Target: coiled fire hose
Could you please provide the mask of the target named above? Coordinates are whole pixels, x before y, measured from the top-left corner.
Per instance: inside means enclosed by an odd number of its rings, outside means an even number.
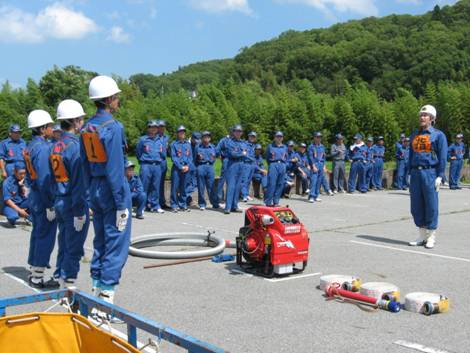
[[[445,296],[433,293],[421,292],[413,292],[415,293],[410,293],[405,296],[405,310],[417,313],[421,313],[428,316],[434,314],[447,312],[449,309],[449,299]]]
[[[134,256],[146,258],[159,259],[189,259],[214,256],[222,253],[226,247],[230,248],[235,247],[234,243],[214,235],[214,232],[201,233],[189,232],[180,232],[176,233],[165,233],[140,236],[132,239],[129,248],[129,254]],[[167,251],[145,250],[145,248],[156,246],[191,246],[204,247],[204,249],[199,250]]]
[[[328,298],[337,299],[357,304],[362,304],[371,306],[377,309],[379,308],[393,312],[399,312],[401,309],[401,303],[390,300],[372,298],[362,294],[342,289],[340,283],[334,283],[325,287],[325,293]]]

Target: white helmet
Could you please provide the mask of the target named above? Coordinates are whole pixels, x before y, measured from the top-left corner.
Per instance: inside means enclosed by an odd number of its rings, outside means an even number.
[[[110,77],[106,76],[96,76],[90,81],[89,88],[89,98],[92,100],[98,100],[109,97],[121,92],[115,80]]]
[[[82,106],[79,102],[76,101],[71,99],[67,99],[59,103],[58,107],[57,108],[57,120],[65,120],[78,118],[86,116]]]
[[[33,111],[29,113],[27,120],[28,120],[28,128],[34,128],[46,125],[46,124],[53,123],[53,121],[50,115],[47,111],[41,110],[33,110]]]
[[[435,107],[431,105],[426,105],[421,108],[419,113],[420,115],[424,113],[424,114],[428,114],[434,118],[437,118],[437,112]]]

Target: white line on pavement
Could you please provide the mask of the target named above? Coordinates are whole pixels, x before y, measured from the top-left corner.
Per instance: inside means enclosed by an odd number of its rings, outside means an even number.
[[[295,276],[295,275],[289,277],[276,279],[265,278],[266,281],[273,282],[281,282],[286,281],[299,279],[321,275],[320,271],[316,273],[313,273],[309,274],[299,275]]]
[[[433,253],[429,252],[424,252],[412,250],[403,249],[399,248],[382,245],[365,242],[350,240],[351,243],[363,245],[368,246],[393,250],[404,252],[417,254],[427,256],[431,256],[436,257],[453,260],[466,262],[470,262],[470,259],[466,258],[456,257],[438,254]]]
[[[42,292],[38,289],[32,287],[25,281],[9,273],[4,273],[4,275],[14,280],[19,283],[20,283],[26,287],[27,287],[36,292],[36,293],[40,293]]]
[[[452,353],[448,351],[425,346],[420,344],[406,341],[402,340],[399,340],[394,342],[394,344],[412,349],[422,352],[429,353]]]

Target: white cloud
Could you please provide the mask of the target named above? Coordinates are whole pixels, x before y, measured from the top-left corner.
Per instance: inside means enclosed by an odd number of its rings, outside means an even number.
[[[410,4],[414,5],[418,5],[422,4],[422,0],[395,0],[397,3]]]
[[[362,15],[378,15],[378,11],[379,12],[374,0],[277,0],[277,2],[284,3],[296,3],[303,4],[314,7],[321,10],[330,15],[332,14],[332,10],[343,12],[349,12],[356,13]]]
[[[83,14],[59,3],[55,3],[48,6],[36,14],[27,12],[15,7],[3,6],[0,7],[0,41],[7,42],[17,42],[36,43],[44,41],[48,38],[63,39],[80,39],[92,33],[98,31],[98,27],[94,21]]]
[[[111,28],[109,35],[107,39],[117,43],[129,43],[130,41],[130,35],[121,27],[119,26],[115,26]]]
[[[247,14],[252,14],[252,10],[249,5],[248,0],[190,0],[191,5],[196,8],[209,12],[217,13],[219,12],[234,11],[238,11]]]

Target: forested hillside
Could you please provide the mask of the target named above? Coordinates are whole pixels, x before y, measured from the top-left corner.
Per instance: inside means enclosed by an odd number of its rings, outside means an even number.
[[[132,148],[150,118],[161,118],[167,120],[171,131],[177,124],[184,124],[193,130],[210,129],[217,139],[226,134],[228,127],[239,121],[247,128],[257,130],[264,145],[268,142],[273,131],[283,129],[290,140],[309,142],[312,131],[321,130],[329,143],[336,132],[341,132],[349,138],[358,131],[366,135],[385,135],[387,144],[391,146],[401,131],[410,132],[416,125],[419,106],[425,102],[436,105],[438,110],[438,126],[450,136],[458,131],[466,134],[466,141],[470,142],[470,0],[462,0],[452,6],[435,7],[433,11],[420,16],[394,15],[381,18],[371,18],[335,25],[327,29],[316,29],[302,32],[288,31],[273,40],[262,42],[241,50],[234,59],[218,60],[193,64],[166,75],[135,74],[128,80],[119,79],[123,92],[121,109],[118,116],[124,124]],[[5,122],[15,121],[25,126],[27,113],[33,108],[44,108],[53,113],[59,101],[66,98],[74,98],[86,104],[88,113],[93,113],[93,106],[87,99],[87,81],[96,74],[73,66],[63,68],[53,67],[38,83],[30,79],[25,89],[13,89],[6,83],[0,93],[0,115]],[[7,124],[1,124],[0,133],[6,134]]]

